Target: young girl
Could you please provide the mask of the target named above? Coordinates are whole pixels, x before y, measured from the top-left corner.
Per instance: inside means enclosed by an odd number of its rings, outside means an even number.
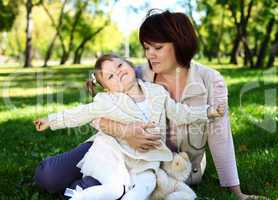
[[[131,63],[117,56],[108,54],[110,55],[104,55],[98,59],[95,65],[95,76],[93,76],[94,85],[92,87],[93,92],[97,82],[109,92],[101,92],[96,95],[93,102],[89,104],[79,106],[69,110],[65,110],[59,113],[50,114],[47,119],[39,119],[35,121],[36,129],[42,131],[50,127],[53,130],[61,128],[81,126],[97,118],[105,117],[114,120],[126,123],[135,122],[153,122],[156,126],[155,131],[161,135],[161,145],[156,149],[145,152],[138,152],[131,148],[125,141],[118,138],[114,138],[102,132],[95,135],[94,142],[92,146],[81,161],[77,164],[84,176],[91,176],[97,179],[102,185],[92,187],[82,190],[80,187],[75,190],[66,189],[65,195],[71,196],[73,200],[113,200],[121,198],[124,200],[146,200],[150,195],[156,186],[155,172],[159,167],[161,161],[170,161],[172,158],[172,153],[165,144],[166,126],[166,117],[177,125],[187,124],[198,121],[203,122],[211,118],[223,116],[224,110],[224,106],[220,105],[215,110],[207,105],[196,107],[191,107],[178,103],[171,99],[168,93],[162,86],[155,84],[141,81],[136,79],[135,72]],[[195,194],[192,190],[192,199],[195,199]]]

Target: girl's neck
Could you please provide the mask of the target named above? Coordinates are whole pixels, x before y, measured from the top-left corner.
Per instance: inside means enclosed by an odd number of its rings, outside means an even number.
[[[132,98],[135,102],[139,102],[144,100],[145,98],[144,94],[139,85],[137,81],[136,80],[127,91],[125,91],[126,94]]]

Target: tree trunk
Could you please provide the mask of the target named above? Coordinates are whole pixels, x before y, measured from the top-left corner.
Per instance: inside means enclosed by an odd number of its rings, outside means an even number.
[[[43,67],[47,67],[48,66],[48,62],[52,54],[54,45],[57,37],[58,35],[57,31],[53,38],[48,48],[45,56],[44,63]]]
[[[77,26],[80,19],[84,10],[87,6],[89,2],[89,0],[86,0],[82,6],[80,6],[74,16],[74,18],[72,28],[70,32],[70,36],[69,43],[68,47],[66,51],[63,51],[63,54],[61,58],[60,64],[65,64],[69,57],[71,52],[72,52],[74,44],[74,38]]]
[[[26,41],[25,54],[25,58],[24,67],[31,67],[32,65],[32,9],[33,5],[32,4],[32,0],[27,0],[26,5],[26,18],[27,22],[26,29]]]
[[[68,59],[70,54],[69,55],[70,51],[70,50],[66,51],[63,51],[63,53],[61,57],[60,63],[61,65],[65,64]]]
[[[83,39],[82,41],[78,46],[74,52],[74,59],[73,64],[80,64],[81,62],[81,58],[84,51],[85,46],[88,41],[89,41],[100,32],[104,29],[109,22],[110,21],[106,21],[103,26],[102,26],[96,30],[96,31],[84,38]]]
[[[81,61],[82,55],[85,49],[85,46],[81,47],[77,49],[76,50],[74,54],[74,59],[73,64],[81,64]]]
[[[275,35],[275,39],[272,45],[270,52],[270,54],[267,66],[269,68],[273,66],[275,60],[275,56],[277,56],[278,52],[278,30]]]
[[[250,49],[248,44],[247,39],[248,38],[244,37],[242,39],[244,47],[245,53],[245,58],[246,60],[245,61],[247,65],[249,62],[249,66],[252,68],[254,67],[253,56]]]
[[[264,66],[263,65],[266,53],[267,48],[270,38],[273,27],[275,20],[274,18],[271,18],[267,26],[266,34],[264,39],[261,45],[258,56],[257,61],[255,66],[256,68],[260,68]]]
[[[223,34],[224,30],[223,32],[224,20],[224,9],[222,12],[221,20],[221,24],[218,36],[218,40],[217,40],[218,42],[216,48],[217,61],[220,65],[221,61],[220,57],[221,57],[219,50],[220,52],[220,45],[222,40]]]
[[[66,51],[64,43],[64,40],[61,34],[61,28],[64,16],[65,12],[64,14],[65,5],[67,4],[68,0],[64,0],[61,8],[59,18],[57,26],[53,17],[45,5],[45,4],[42,3],[42,5],[44,9],[51,21],[52,25],[56,30],[56,32],[49,46],[44,60],[44,65],[42,66],[46,67],[49,60],[52,54],[54,45],[55,42],[57,37],[59,37],[61,43],[63,54]]]
[[[239,50],[239,45],[241,40],[241,36],[240,32],[237,32],[236,38],[235,39],[233,43],[233,48],[231,53],[230,62],[233,64],[238,64],[237,58]]]
[[[233,48],[231,54],[230,62],[234,64],[236,64],[238,63],[237,58],[241,40],[244,44],[245,42],[244,47],[246,51],[246,55],[250,57],[245,59],[252,59],[252,56],[249,49],[247,42],[247,27],[249,19],[251,15],[252,8],[253,6],[254,0],[251,0],[248,4],[246,17],[245,14],[245,7],[244,0],[240,0],[239,2],[240,10],[240,19],[238,23],[238,21],[236,11],[233,5],[229,3],[229,7],[232,13],[232,18],[233,16],[235,27],[236,25],[237,32],[236,37],[233,44]],[[250,63],[252,63],[252,60],[250,60]]]

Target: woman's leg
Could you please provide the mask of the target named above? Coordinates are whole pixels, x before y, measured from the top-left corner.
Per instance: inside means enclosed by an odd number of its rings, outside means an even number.
[[[136,175],[136,176],[133,177],[133,181],[135,185],[134,188],[129,191],[123,196],[122,200],[148,200],[151,194],[155,188],[156,184],[156,177],[153,171],[152,170],[148,170]]]
[[[82,175],[79,168],[75,166],[83,157],[84,155],[92,145],[92,141],[87,143],[84,143],[73,149],[67,152],[62,153],[54,156],[49,157],[42,161],[36,169],[34,179],[35,183],[47,191],[51,193],[64,192],[65,188],[70,186],[74,182],[75,185],[83,185],[87,187],[90,186],[99,184],[99,182],[91,177],[89,178],[82,179]]]

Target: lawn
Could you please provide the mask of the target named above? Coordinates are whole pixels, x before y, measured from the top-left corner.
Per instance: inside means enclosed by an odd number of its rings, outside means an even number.
[[[0,200],[6,200],[10,199],[17,200],[42,200],[59,199],[59,196],[47,194],[34,185],[32,179],[35,168],[42,159],[49,155],[53,155],[73,148],[95,132],[88,125],[80,128],[39,133],[35,129],[32,122],[36,118],[45,116],[49,113],[57,111],[83,103],[89,102],[91,99],[86,92],[83,81],[87,78],[91,67],[77,65],[75,66],[55,66],[47,68],[40,68],[24,69],[17,67],[0,66],[0,91],[1,95],[0,112],[0,133],[1,137],[0,144]],[[278,67],[266,71],[254,70],[227,65],[212,65],[223,74],[228,85],[230,113],[238,167],[242,188],[247,193],[259,194],[268,196],[272,199],[278,198],[278,114],[277,102]],[[230,193],[219,187],[216,171],[213,165],[211,157],[208,152],[208,164],[203,182],[193,188],[201,199],[236,199]]]

